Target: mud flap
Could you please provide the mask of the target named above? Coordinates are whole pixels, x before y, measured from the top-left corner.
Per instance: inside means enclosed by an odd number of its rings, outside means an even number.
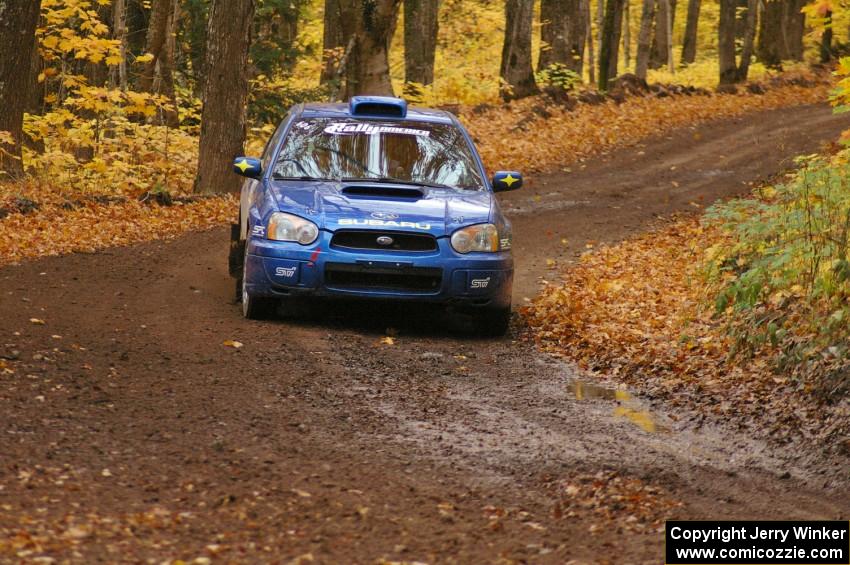
[[[229,272],[230,276],[237,279],[241,278],[243,267],[245,248],[246,242],[240,238],[241,232],[241,227],[239,223],[231,224],[231,232],[230,247],[228,261]]]

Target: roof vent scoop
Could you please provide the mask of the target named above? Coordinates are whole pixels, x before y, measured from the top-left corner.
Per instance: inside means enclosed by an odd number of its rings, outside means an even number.
[[[398,98],[379,96],[355,96],[350,99],[349,111],[352,116],[373,117],[384,117],[405,118],[407,113],[407,101]]]

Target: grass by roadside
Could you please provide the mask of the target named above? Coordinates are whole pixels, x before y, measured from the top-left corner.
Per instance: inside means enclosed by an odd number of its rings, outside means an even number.
[[[637,93],[617,100],[600,97],[558,103],[544,96],[519,101],[509,105],[479,108],[460,108],[462,119],[472,132],[488,168],[513,168],[534,174],[567,167],[576,162],[687,125],[738,116],[761,110],[819,102],[825,99],[831,83],[829,75],[806,72],[775,76],[759,88],[745,89],[738,94],[713,94],[683,95],[667,89]],[[94,250],[112,246],[177,236],[181,233],[229,223],[235,215],[236,207],[232,197],[213,198],[194,202],[178,202],[176,206],[157,204],[149,193],[139,194],[139,183],[128,183],[116,193],[115,189],[93,183],[84,190],[70,188],[50,179],[32,179],[24,183],[0,184],[0,264],[48,255]],[[184,166],[169,172],[175,186],[191,186],[192,166]],[[167,200],[181,195],[169,194]]]

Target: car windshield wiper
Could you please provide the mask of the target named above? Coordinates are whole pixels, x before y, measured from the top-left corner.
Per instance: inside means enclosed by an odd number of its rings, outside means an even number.
[[[419,186],[423,186],[431,188],[439,188],[444,189],[457,190],[458,188],[447,185],[436,183],[407,180],[390,177],[346,177],[341,179],[342,181],[351,182],[355,182],[359,181],[363,182],[392,183]]]

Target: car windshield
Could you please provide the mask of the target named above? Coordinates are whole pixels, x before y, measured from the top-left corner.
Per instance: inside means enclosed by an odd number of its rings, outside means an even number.
[[[318,118],[300,120],[293,124],[277,159],[273,173],[276,178],[307,178],[349,180],[382,180],[467,190],[482,190],[485,186],[472,152],[461,130],[453,125],[406,121],[393,122]]]

